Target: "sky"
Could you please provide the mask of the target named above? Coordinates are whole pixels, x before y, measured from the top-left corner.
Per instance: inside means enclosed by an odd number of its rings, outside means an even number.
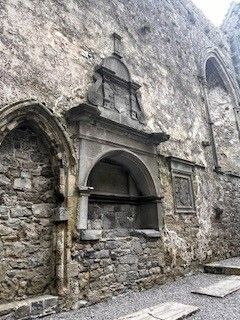
[[[219,26],[222,22],[226,13],[227,13],[228,9],[233,1],[234,0],[192,0],[204,13],[214,24]]]

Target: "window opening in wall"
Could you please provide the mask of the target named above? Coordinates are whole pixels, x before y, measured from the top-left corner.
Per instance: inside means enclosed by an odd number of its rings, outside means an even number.
[[[235,109],[236,105],[234,95],[230,88],[229,83],[218,62],[213,58],[209,58],[206,64],[207,97],[208,107],[209,125],[210,125],[212,140],[213,155],[216,169],[226,171],[239,172],[239,154],[236,150],[236,147],[239,143],[238,130],[238,126],[235,113]]]

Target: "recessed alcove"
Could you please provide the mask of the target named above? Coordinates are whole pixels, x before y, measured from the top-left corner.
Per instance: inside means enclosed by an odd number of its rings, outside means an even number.
[[[107,155],[97,162],[92,169],[88,178],[87,185],[93,188],[89,198],[88,219],[88,229],[95,230],[129,230],[148,229],[159,230],[157,207],[157,198],[154,192],[154,186],[150,176],[147,170],[141,162],[131,154],[124,151],[116,151]]]

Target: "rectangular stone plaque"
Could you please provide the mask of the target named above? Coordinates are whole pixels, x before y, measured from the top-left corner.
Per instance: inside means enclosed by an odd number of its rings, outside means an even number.
[[[175,158],[170,158],[171,162],[171,168],[173,187],[174,205],[176,213],[194,213],[196,210],[195,206],[195,202],[193,188],[193,181],[192,181],[194,169],[194,164],[190,162]]]

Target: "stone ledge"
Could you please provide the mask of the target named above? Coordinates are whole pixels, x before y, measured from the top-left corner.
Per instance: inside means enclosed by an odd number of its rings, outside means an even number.
[[[24,320],[36,318],[46,316],[51,314],[56,313],[58,304],[58,296],[44,295],[46,296],[41,296],[34,298],[30,298],[25,300],[4,304],[0,305],[0,319],[5,319],[13,320],[11,319],[18,320]]]
[[[160,238],[161,236],[161,232],[153,229],[144,229],[124,230],[119,230],[115,229],[117,230],[112,230],[107,232],[108,237],[110,235],[116,237],[122,236],[121,237],[130,235],[131,236],[143,236],[147,238]],[[80,240],[87,241],[96,241],[100,240],[104,237],[106,236],[106,231],[100,230],[89,229],[87,230],[81,230],[80,235]]]
[[[96,230],[90,229],[92,230],[88,229],[90,230],[81,230],[80,237],[81,240],[88,241],[96,241],[101,239],[102,235],[102,230]]]
[[[140,235],[144,236],[148,238],[160,238],[161,236],[161,235],[160,231],[159,231],[152,229],[136,229],[131,231],[131,235],[135,236],[139,236]]]

